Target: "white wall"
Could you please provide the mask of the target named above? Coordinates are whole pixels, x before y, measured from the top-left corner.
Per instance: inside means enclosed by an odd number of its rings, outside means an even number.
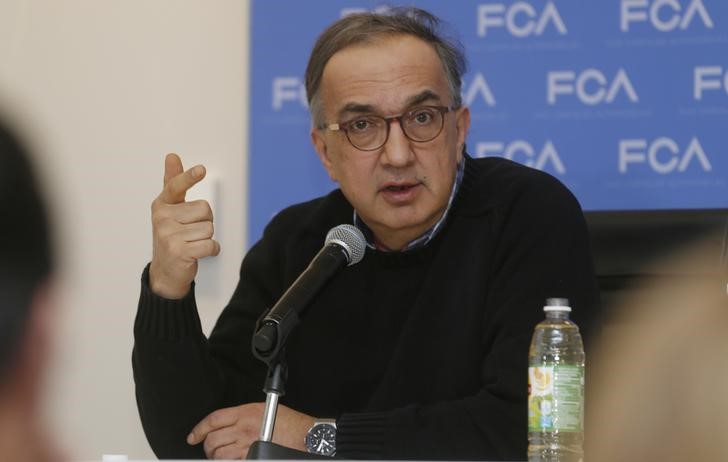
[[[49,385],[49,415],[58,439],[72,459],[99,459],[103,453],[122,453],[138,459],[154,457],[143,436],[136,408],[130,358],[140,272],[151,255],[149,205],[161,188],[164,153],[178,152],[187,166],[203,162],[219,184],[219,199],[216,205],[216,227],[223,254],[203,263],[199,279],[198,300],[204,324],[208,329],[233,290],[245,241],[248,80],[248,1],[239,0],[0,0],[0,101],[3,113],[9,112],[22,122],[35,148],[53,200],[63,259],[63,293],[55,361]]]

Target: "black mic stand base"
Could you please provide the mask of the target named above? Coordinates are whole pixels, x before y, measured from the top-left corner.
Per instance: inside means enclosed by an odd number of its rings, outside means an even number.
[[[246,460],[289,460],[312,459],[322,460],[334,458],[325,456],[296,450],[267,441],[256,441],[250,446]]]

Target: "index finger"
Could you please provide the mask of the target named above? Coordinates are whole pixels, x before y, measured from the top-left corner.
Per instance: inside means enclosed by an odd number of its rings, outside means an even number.
[[[180,158],[176,153],[170,153],[165,156],[164,167],[164,185],[166,185],[170,179],[184,172],[184,170],[182,162]]]
[[[159,197],[164,203],[172,204],[184,202],[186,193],[189,189],[204,178],[206,172],[205,167],[201,165],[197,165],[184,172],[177,175],[167,181]]]
[[[203,441],[209,433],[215,430],[235,424],[237,420],[237,415],[236,408],[226,408],[217,410],[211,413],[201,420],[191,431],[187,438],[187,443],[191,445],[197,444]]]

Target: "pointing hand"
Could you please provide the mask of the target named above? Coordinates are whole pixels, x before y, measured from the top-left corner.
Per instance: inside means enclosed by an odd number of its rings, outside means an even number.
[[[168,154],[165,159],[164,184],[163,190],[152,203],[151,209],[153,233],[153,255],[149,273],[151,290],[156,294],[167,299],[178,299],[184,297],[188,292],[197,272],[199,258],[220,254],[220,244],[212,238],[214,232],[212,211],[208,202],[203,200],[185,202],[186,192],[205,177],[206,170],[201,164],[184,171],[181,159],[175,154]]]

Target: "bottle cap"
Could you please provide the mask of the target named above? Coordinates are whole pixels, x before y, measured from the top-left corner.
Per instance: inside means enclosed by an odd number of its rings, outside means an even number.
[[[543,309],[546,312],[554,311],[558,311],[571,312],[571,308],[569,305],[568,299],[564,298],[549,298],[546,300],[546,304]]]

